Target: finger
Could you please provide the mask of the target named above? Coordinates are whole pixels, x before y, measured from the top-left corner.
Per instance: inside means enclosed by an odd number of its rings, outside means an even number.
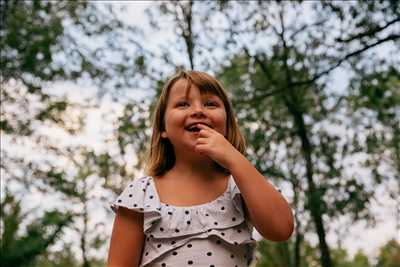
[[[199,144],[195,146],[195,151],[199,152],[200,153],[206,153],[207,151],[207,146],[204,144]]]
[[[200,131],[198,133],[198,138],[207,138],[211,136],[211,133],[208,131],[204,129],[200,129]]]
[[[196,126],[200,129],[208,130],[212,130],[214,129],[204,124],[198,123]]]
[[[205,137],[209,137],[210,136],[212,132],[211,132],[213,129],[205,125],[201,124],[197,124],[196,126],[200,129],[199,134],[199,136]]]
[[[207,138],[200,137],[196,139],[196,144],[206,144],[207,142]]]

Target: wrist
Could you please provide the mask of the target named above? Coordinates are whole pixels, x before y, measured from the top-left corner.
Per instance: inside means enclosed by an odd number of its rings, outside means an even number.
[[[226,169],[228,169],[231,173],[235,171],[235,167],[236,168],[242,165],[241,162],[246,159],[243,154],[242,154],[237,150],[235,149],[229,158],[226,164]]]

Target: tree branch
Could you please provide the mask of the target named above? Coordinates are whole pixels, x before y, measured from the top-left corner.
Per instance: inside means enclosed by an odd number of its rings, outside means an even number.
[[[293,86],[300,86],[310,84],[314,82],[318,79],[327,74],[338,67],[344,62],[350,58],[360,54],[371,48],[388,41],[393,41],[400,38],[400,34],[393,34],[386,37],[387,38],[380,39],[374,43],[373,43],[362,48],[352,52],[346,55],[337,61],[338,62],[329,68],[315,75],[312,79],[301,81],[293,82],[288,85]]]
[[[366,36],[373,35],[385,29],[391,25],[395,23],[400,21],[400,17],[398,17],[393,20],[388,22],[386,25],[379,27],[372,28],[364,32],[357,34],[346,39],[337,38],[336,40],[339,42],[346,43],[348,43],[356,39],[362,38]]]

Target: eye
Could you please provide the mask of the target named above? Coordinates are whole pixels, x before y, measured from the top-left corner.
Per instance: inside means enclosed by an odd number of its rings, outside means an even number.
[[[217,103],[215,101],[209,100],[205,102],[205,106],[215,106],[213,107],[217,106]]]
[[[175,105],[178,107],[184,107],[189,105],[188,102],[184,101],[180,101]]]

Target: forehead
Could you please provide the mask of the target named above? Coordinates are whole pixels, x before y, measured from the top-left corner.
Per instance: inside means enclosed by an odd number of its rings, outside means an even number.
[[[191,82],[185,79],[179,79],[172,85],[169,91],[168,98],[174,99],[177,98],[189,98],[199,94],[202,96],[215,96],[219,98],[220,98],[217,90],[216,89],[209,86],[197,86]]]

